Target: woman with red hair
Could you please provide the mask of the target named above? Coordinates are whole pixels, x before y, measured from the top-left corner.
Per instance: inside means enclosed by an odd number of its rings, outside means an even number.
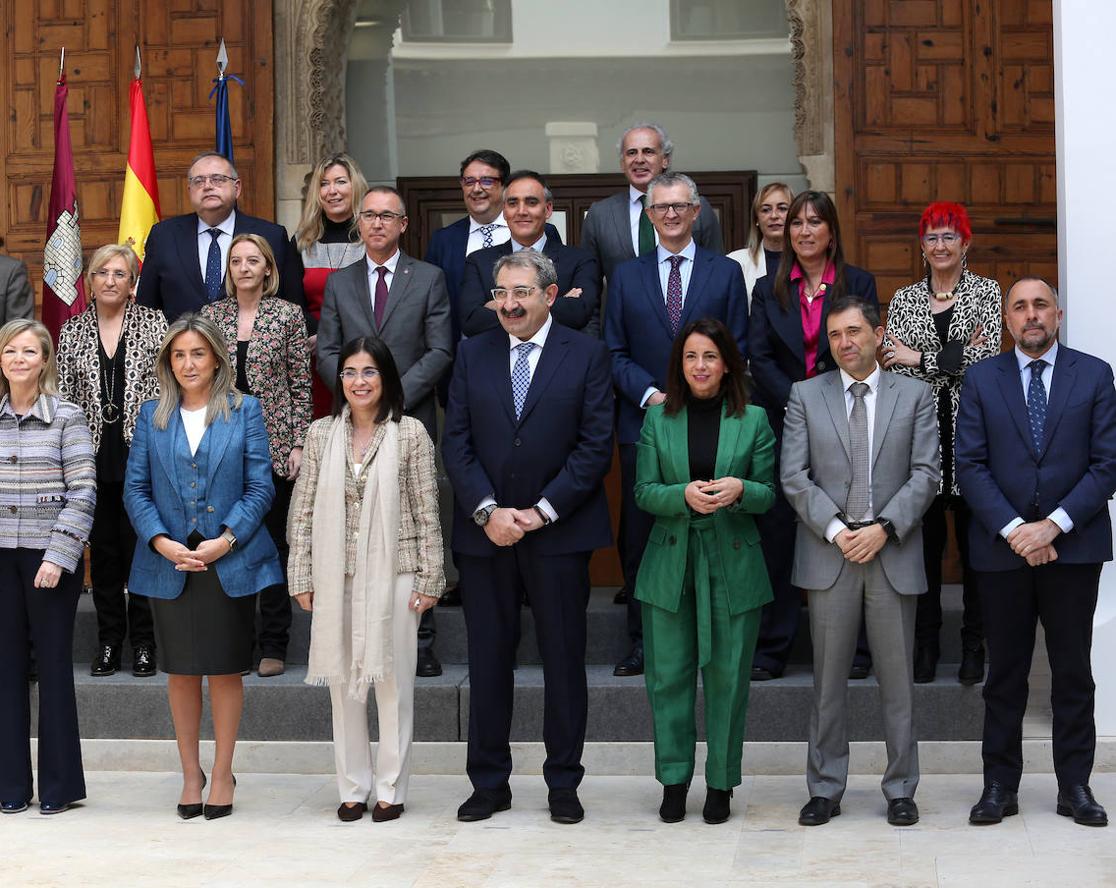
[[[964,372],[972,363],[999,353],[1002,327],[1001,291],[997,282],[968,271],[967,256],[973,235],[966,208],[957,203],[933,202],[923,212],[918,229],[926,277],[898,290],[889,304],[882,360],[885,369],[922,379],[932,386],[936,398],[941,452],[942,478],[938,496],[924,518],[923,540],[928,589],[918,600],[914,662],[914,682],[933,682],[940,653],[942,557],[946,542],[946,511],[952,511],[963,570],[962,654],[958,677],[962,684],[975,684],[984,678],[984,649],[980,606],[968,556],[969,511],[959,493],[954,472],[953,444],[956,418]]]

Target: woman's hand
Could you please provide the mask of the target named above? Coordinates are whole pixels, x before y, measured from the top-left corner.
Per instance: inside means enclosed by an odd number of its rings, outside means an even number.
[[[984,346],[988,341],[983,329],[982,325],[978,324],[975,328],[967,344],[968,347],[977,348]]]
[[[316,351],[317,338],[318,338],[316,333],[307,337],[307,347],[312,356]]]
[[[175,565],[175,570],[192,571],[205,571],[206,563],[200,559],[194,551],[164,535],[155,538],[153,545],[157,552]]]
[[[304,611],[311,612],[313,608],[313,601],[314,593],[312,591],[292,596]]]
[[[432,608],[438,603],[439,599],[436,597],[414,592],[411,597],[410,606],[417,614],[421,614]]]
[[[200,560],[206,565],[214,562],[230,552],[232,548],[231,544],[224,537],[220,536],[213,539],[207,539],[200,542],[194,552],[196,558]]]
[[[44,560],[41,564],[34,579],[34,588],[56,588],[60,580],[63,569],[59,566]]]
[[[744,480],[734,477],[726,477],[708,482],[704,491],[715,496],[718,508],[730,506],[735,503],[742,497],[744,488]]]
[[[904,366],[919,367],[921,362],[921,353],[910,348],[893,334],[888,334],[887,338],[891,343],[889,347],[885,347],[883,367],[890,369],[894,366]]]
[[[714,512],[720,507],[718,502],[716,493],[709,493],[706,489],[713,489],[711,486],[712,482],[700,481],[691,481],[685,488],[685,501],[694,511],[700,514],[710,514]]]
[[[302,460],[303,452],[303,447],[294,447],[291,451],[288,457],[287,464],[287,474],[288,480],[294,481],[298,476]]]

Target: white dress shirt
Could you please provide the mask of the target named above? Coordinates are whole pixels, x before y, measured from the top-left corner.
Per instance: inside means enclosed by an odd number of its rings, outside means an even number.
[[[844,396],[847,417],[851,415],[855,400],[850,390],[851,385],[857,382],[864,382],[869,387],[864,396],[868,437],[869,462],[868,470],[869,507],[862,521],[874,521],[874,507],[871,499],[872,455],[873,451],[876,402],[879,386],[882,376],[878,362],[870,375],[863,380],[857,380],[843,370],[839,370]],[[825,537],[831,543],[838,533],[847,526],[839,517],[834,517],[826,527]]]
[[[484,238],[479,229],[486,224],[495,226],[491,233],[492,246],[502,245],[510,239],[510,231],[501,212],[491,223],[482,223],[470,217],[470,226],[466,246],[465,255],[467,256],[480,249],[484,248]]]
[[[629,209],[631,234],[634,254],[638,257],[640,253],[639,246],[639,228],[640,218],[644,213],[644,207],[641,201],[645,196],[643,192],[638,191],[634,186],[629,185]],[[658,244],[658,234],[652,227],[656,244]]]
[[[223,281],[227,264],[227,259],[233,236],[236,214],[234,209],[225,220],[214,226],[207,225],[199,216],[197,233],[199,263],[202,280],[205,280],[209,251],[212,240],[209,230],[213,228],[219,229],[221,233],[217,238],[221,253],[221,272]],[[219,295],[223,295],[223,289]]]
[[[679,266],[682,288],[682,306],[684,310],[696,252],[696,245],[692,238],[685,248],[675,255],[660,245],[656,249],[660,285],[661,289],[660,295],[666,305],[668,284],[671,267],[669,260],[674,255],[682,256],[684,261]],[[640,403],[641,408],[646,408],[649,398],[660,389],[654,386],[649,386],[645,391]]]
[[[375,292],[379,276],[376,270],[380,266],[366,254],[365,256],[368,280],[370,300],[374,312],[375,310]],[[399,249],[382,265],[387,269],[384,279],[389,292],[391,287],[395,272],[400,256]]]
[[[512,251],[513,253],[528,249],[541,253],[544,251],[547,239],[545,231],[536,242],[526,247],[513,239],[511,241]]]
[[[191,454],[195,455],[206,430],[206,418],[208,407],[206,406],[198,409],[190,410],[180,407],[180,413]]]

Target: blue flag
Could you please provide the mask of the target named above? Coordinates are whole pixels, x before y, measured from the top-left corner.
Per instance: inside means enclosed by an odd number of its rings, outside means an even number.
[[[228,159],[230,163],[234,163],[233,148],[233,138],[231,122],[229,111],[228,80],[235,80],[243,86],[243,81],[234,75],[227,75],[213,79],[215,84],[208,98],[212,99],[216,94],[215,151]]]

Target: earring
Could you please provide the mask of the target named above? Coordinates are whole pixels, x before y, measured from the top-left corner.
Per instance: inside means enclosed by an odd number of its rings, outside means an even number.
[[[928,267],[929,264],[928,259],[925,253],[922,253],[922,261],[924,266]]]
[[[967,270],[967,252],[962,254],[962,259],[961,263],[963,271]]]

